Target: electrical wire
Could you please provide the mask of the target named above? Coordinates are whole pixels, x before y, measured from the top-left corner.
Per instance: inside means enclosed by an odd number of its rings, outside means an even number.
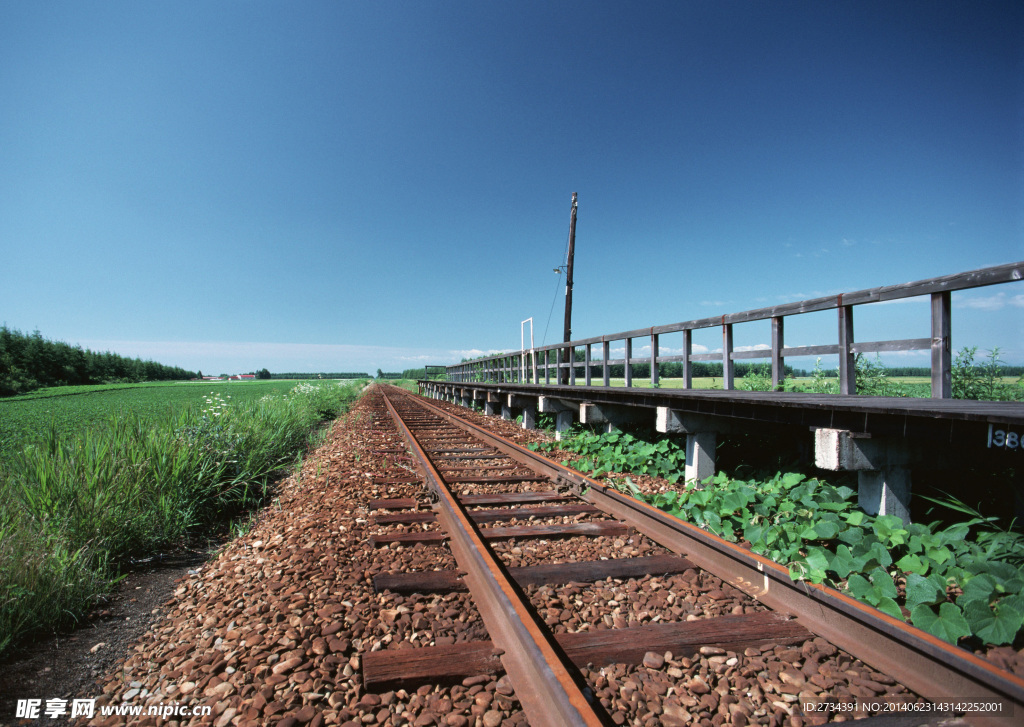
[[[558,289],[560,287],[561,277],[557,281],[549,313],[542,338],[542,346],[546,345],[546,338],[555,303],[557,299]],[[562,258],[563,262],[558,269],[560,270],[567,267],[568,263],[569,243],[570,232],[566,232],[566,237],[565,250]]]

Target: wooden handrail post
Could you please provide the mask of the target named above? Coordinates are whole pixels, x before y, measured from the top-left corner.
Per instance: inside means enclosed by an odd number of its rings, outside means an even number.
[[[591,386],[591,357],[592,353],[591,344],[587,343],[585,349],[585,386]]]
[[[657,360],[659,353],[659,335],[652,333],[651,336],[651,382],[652,388],[657,388],[659,385],[659,373]]]
[[[576,386],[575,354],[576,350],[574,346],[567,349],[569,357],[569,385]]]
[[[625,385],[626,388],[631,388],[633,379],[632,374],[632,338],[626,338],[624,351],[625,355],[625,365],[624,369]]]
[[[683,364],[682,368],[683,380],[683,388],[688,389],[692,388],[692,371],[690,358],[692,354],[692,332],[689,328],[683,331]]]
[[[838,309],[839,321],[839,382],[841,394],[856,394],[856,378],[855,355],[851,348],[854,341],[853,306],[841,305],[841,295]]]
[[[771,319],[771,357],[772,379],[772,389],[777,390],[782,384],[785,378],[784,359],[782,355],[782,351],[784,347],[784,318],[780,316],[776,316]]]
[[[602,344],[603,352],[603,386],[610,386],[610,370],[608,362],[610,349],[610,344],[608,340],[603,340]]]
[[[931,397],[936,398],[942,398],[947,399],[952,397],[951,315],[951,292],[946,291],[931,294]]]
[[[732,358],[733,346],[733,324],[723,324],[723,390],[732,390],[734,387],[734,362]]]

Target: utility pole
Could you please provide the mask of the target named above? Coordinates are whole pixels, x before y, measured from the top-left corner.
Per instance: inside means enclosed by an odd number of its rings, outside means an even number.
[[[563,342],[569,342],[571,338],[571,323],[574,255],[575,232],[577,213],[577,193],[574,192],[572,196],[567,268],[565,303],[564,332]],[[560,369],[558,379],[561,384],[568,385],[569,381],[569,368]],[[563,355],[563,361],[574,366],[574,357],[570,348],[566,348]]]

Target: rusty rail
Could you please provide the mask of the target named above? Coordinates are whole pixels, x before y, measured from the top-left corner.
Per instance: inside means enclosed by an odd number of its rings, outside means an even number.
[[[900,680],[905,686],[937,704],[962,703],[998,703],[1003,711],[968,714],[972,725],[1017,725],[1024,714],[1024,680],[999,669],[977,656],[867,606],[834,589],[819,585],[793,581],[784,567],[678,519],[503,438],[427,402],[420,400],[416,403],[484,441],[510,457],[546,475],[561,486],[571,488],[585,500],[631,525],[658,543],[682,555],[772,608],[793,615],[808,629],[874,667]]]
[[[480,532],[434,466],[386,393],[385,402],[395,424],[407,443],[430,488],[439,497],[438,519],[450,537],[450,546],[472,592],[491,638],[503,652],[501,658],[531,725],[557,727],[584,725],[595,727],[604,723],[583,695],[583,685],[577,683],[573,674],[578,673],[548,632],[536,623],[519,590],[482,538]]]

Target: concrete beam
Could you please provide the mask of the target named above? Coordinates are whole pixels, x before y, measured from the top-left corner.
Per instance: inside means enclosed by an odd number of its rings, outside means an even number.
[[[548,396],[538,396],[538,411],[542,413],[549,413],[556,414],[560,412],[571,412],[578,415],[580,407],[580,403]]]
[[[907,466],[911,460],[911,452],[905,441],[888,438],[872,438],[871,436],[843,430],[818,428],[814,430],[815,442],[815,465],[820,468],[835,471],[848,471],[877,470],[893,466]]]
[[[720,434],[728,434],[743,430],[741,426],[736,425],[726,418],[692,413],[673,409],[663,406],[658,406],[656,412],[656,430],[663,433],[682,434],[709,432]]]
[[[581,403],[579,410],[580,423],[589,426],[600,426],[607,432],[612,432],[630,424],[645,423],[649,421],[651,410],[641,407],[628,407],[604,404]]]
[[[858,505],[870,515],[894,515],[906,523],[910,522],[911,475],[909,467],[913,454],[906,441],[889,438],[876,438],[844,430],[828,429],[815,429],[815,465],[820,468],[835,471],[858,471]]]

